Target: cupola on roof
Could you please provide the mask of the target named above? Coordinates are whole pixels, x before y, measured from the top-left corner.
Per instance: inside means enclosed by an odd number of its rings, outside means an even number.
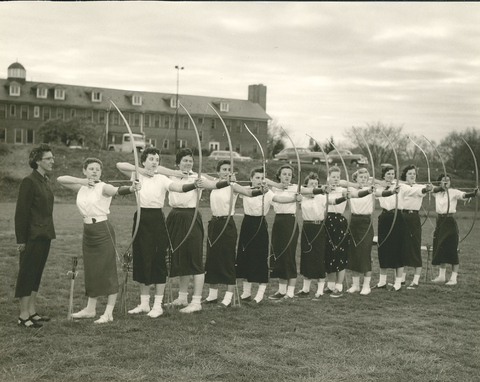
[[[10,79],[20,80],[23,84],[26,78],[26,71],[24,67],[20,63],[16,62],[15,62],[8,67],[8,74],[7,78]]]
[[[17,62],[16,62],[12,64],[7,68],[10,69],[21,69],[25,70],[25,69],[22,64],[21,64]]]

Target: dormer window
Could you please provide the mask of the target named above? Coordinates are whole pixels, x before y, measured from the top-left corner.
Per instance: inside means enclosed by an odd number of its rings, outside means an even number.
[[[57,100],[65,100],[65,90],[63,89],[55,89],[54,94],[54,99]]]
[[[37,98],[47,98],[48,89],[44,87],[39,87],[37,88],[37,92],[36,94]]]
[[[142,104],[142,96],[138,95],[133,95],[132,98],[132,105],[141,106]]]
[[[172,97],[170,100],[170,107],[173,108],[177,108],[177,101],[175,97]]]
[[[92,91],[91,96],[92,103],[93,102],[101,102],[102,100],[102,93],[100,92]]]
[[[228,102],[220,102],[220,111],[223,112],[228,112],[229,110],[229,106]]]
[[[20,96],[20,89],[21,91],[20,85],[16,83],[11,83],[9,89],[9,95],[12,96]]]

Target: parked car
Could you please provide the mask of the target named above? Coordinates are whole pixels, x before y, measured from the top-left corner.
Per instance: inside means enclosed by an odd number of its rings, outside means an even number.
[[[212,151],[208,158],[218,160],[227,159],[225,160],[230,160],[230,151],[226,150],[215,150],[213,151]],[[242,156],[236,152],[233,152],[233,159],[239,161],[252,161],[252,158],[247,156]]]
[[[332,161],[333,162],[337,163],[341,163],[341,157],[342,157],[346,164],[351,164],[358,165],[356,164],[367,165],[368,163],[368,159],[364,156],[361,154],[353,154],[351,151],[347,150],[332,150],[327,154],[328,156]]]
[[[326,163],[325,158],[322,152],[316,152],[311,150],[307,148],[297,148],[298,154],[299,154],[300,162],[307,163],[315,164],[322,163]],[[289,162],[295,163],[297,160],[295,150],[294,148],[287,148],[275,155],[274,160]],[[327,160],[331,163],[330,159]]]

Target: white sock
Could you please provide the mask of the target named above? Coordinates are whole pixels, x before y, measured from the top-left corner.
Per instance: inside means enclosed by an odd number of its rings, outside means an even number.
[[[114,305],[106,305],[106,308],[104,314],[108,315],[109,316],[113,316]]]
[[[150,307],[149,305],[150,299],[150,295],[140,295],[140,297],[141,301],[140,306],[145,307]]]
[[[387,279],[387,275],[384,275],[380,274],[379,281],[377,285],[380,286],[382,286],[386,284]]]
[[[201,295],[199,296],[192,296],[192,299],[191,304],[199,304],[200,306],[201,302]]]
[[[246,298],[251,296],[251,293],[252,283],[245,281],[243,283],[243,292],[241,296],[242,299]]]
[[[263,299],[266,288],[266,285],[260,285],[258,288],[257,293],[255,299],[256,302],[260,302]]]
[[[295,286],[289,286],[287,287],[287,291],[286,293],[288,297],[294,297],[294,294]]]
[[[320,279],[320,281],[318,282],[316,295],[323,295],[324,291],[325,283],[324,279]]]
[[[370,288],[370,286],[371,276],[366,276],[364,277],[363,288]]]
[[[339,292],[342,292],[343,290],[343,284],[341,283],[337,283],[336,282],[335,287]]]
[[[228,292],[225,292],[224,298],[221,304],[228,305],[230,304],[232,300],[233,292],[226,291]]]
[[[360,277],[354,276],[352,278],[352,286],[358,288],[359,288],[360,282]],[[337,288],[338,290],[338,287]]]
[[[153,308],[160,307],[160,309],[163,301],[164,296],[162,295],[155,295],[154,300],[154,304]]]
[[[420,277],[420,275],[415,274],[412,282],[413,284],[417,284],[418,285]]]
[[[97,298],[93,298],[89,297],[88,299],[87,306],[85,309],[87,311],[91,313],[95,313],[96,309]]]
[[[304,279],[303,282],[303,287],[302,291],[305,292],[309,292],[310,290],[311,284],[311,280],[309,279]]]
[[[406,280],[406,272],[405,270],[402,276],[402,282],[405,282]]]
[[[457,278],[458,272],[452,272],[450,279],[452,281],[457,282]]]
[[[397,289],[401,288],[402,277],[396,277],[395,279],[394,288]]]
[[[287,284],[279,284],[278,291],[278,293],[282,294],[286,294],[287,292]]]
[[[188,292],[179,292],[178,299],[178,300],[186,302],[188,302]]]
[[[209,290],[209,294],[207,298],[205,299],[208,301],[212,301],[217,299],[218,297],[218,289],[214,289],[210,288]]]
[[[446,268],[440,268],[439,271],[439,278],[444,279],[445,279],[446,273]]]
[[[327,286],[329,290],[334,291],[335,289],[335,282],[329,282],[331,281],[327,282]]]

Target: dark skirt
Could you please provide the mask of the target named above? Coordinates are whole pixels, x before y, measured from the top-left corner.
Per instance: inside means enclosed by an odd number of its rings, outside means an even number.
[[[175,252],[172,254],[170,276],[173,277],[202,274],[204,273],[203,262],[203,245],[204,231],[201,213],[197,213],[196,221],[190,234],[185,242],[179,248],[178,246],[185,238],[191,224],[194,214],[195,208],[173,208],[167,218],[167,227],[173,248]]]
[[[272,254],[270,258],[270,264],[271,270],[269,275],[273,278],[278,278],[286,280],[297,278],[296,254],[299,232],[299,228],[294,215],[292,214],[276,214],[272,230]],[[292,231],[294,233],[292,239]]]
[[[236,269],[236,277],[245,279],[249,282],[264,283],[268,283],[268,262],[269,244],[268,225],[265,217],[245,215],[241,226],[237,250]]]
[[[325,223],[326,232],[325,261],[326,273],[333,273],[341,271],[345,269],[347,264],[349,243],[350,239],[349,234],[343,239],[348,226],[348,223],[346,219],[342,214],[332,213],[328,213],[326,222]]]
[[[234,219],[230,217],[227,227],[221,236],[218,236],[225,225],[227,217],[215,218],[209,221],[208,226],[208,234],[209,240],[207,243],[207,251],[205,267],[205,282],[209,284],[219,284],[234,285],[236,280],[235,267],[236,248],[237,236],[237,231]],[[211,248],[210,243],[214,243]]]
[[[421,248],[422,232],[422,228],[420,220],[420,217],[418,213],[402,213],[405,224],[404,247],[404,252],[405,266],[414,267],[422,267]]]
[[[454,217],[437,217],[436,226],[434,233],[433,244],[433,256],[432,265],[439,265],[443,263],[455,265],[459,264],[458,248],[459,240],[459,233],[457,223]]]
[[[394,216],[394,211],[383,211],[378,218],[378,256],[380,268],[384,269],[391,268],[395,268],[393,269],[404,267],[405,264],[404,259],[404,249],[405,225],[402,212],[398,211],[393,228],[388,238],[387,235],[392,225]]]
[[[113,227],[108,220],[93,224],[84,224],[83,241],[83,254],[86,295],[93,298],[100,296],[104,296],[118,293],[119,286],[118,281],[116,262],[115,233]]]
[[[352,213],[350,228],[350,239],[351,239],[348,252],[347,269],[355,272],[362,273],[370,272],[372,269],[371,253],[372,249],[374,232],[373,227],[370,223],[371,217],[370,215],[353,215]]]
[[[325,278],[325,245],[326,239],[325,232],[325,228],[323,224],[318,224],[304,223],[302,228],[301,247],[300,274],[309,279],[321,279]]]
[[[20,253],[19,266],[19,271],[16,284],[15,297],[18,298],[30,296],[32,292],[38,292],[39,287],[43,272],[48,256],[51,243],[51,239],[40,239],[36,240],[31,240],[26,243],[25,251]]]
[[[133,244],[133,280],[147,285],[156,284],[162,284],[166,282],[167,272],[166,259],[169,242],[164,215],[161,208],[153,209],[142,208],[140,218],[139,228]],[[135,227],[137,216],[135,212],[133,226]]]

